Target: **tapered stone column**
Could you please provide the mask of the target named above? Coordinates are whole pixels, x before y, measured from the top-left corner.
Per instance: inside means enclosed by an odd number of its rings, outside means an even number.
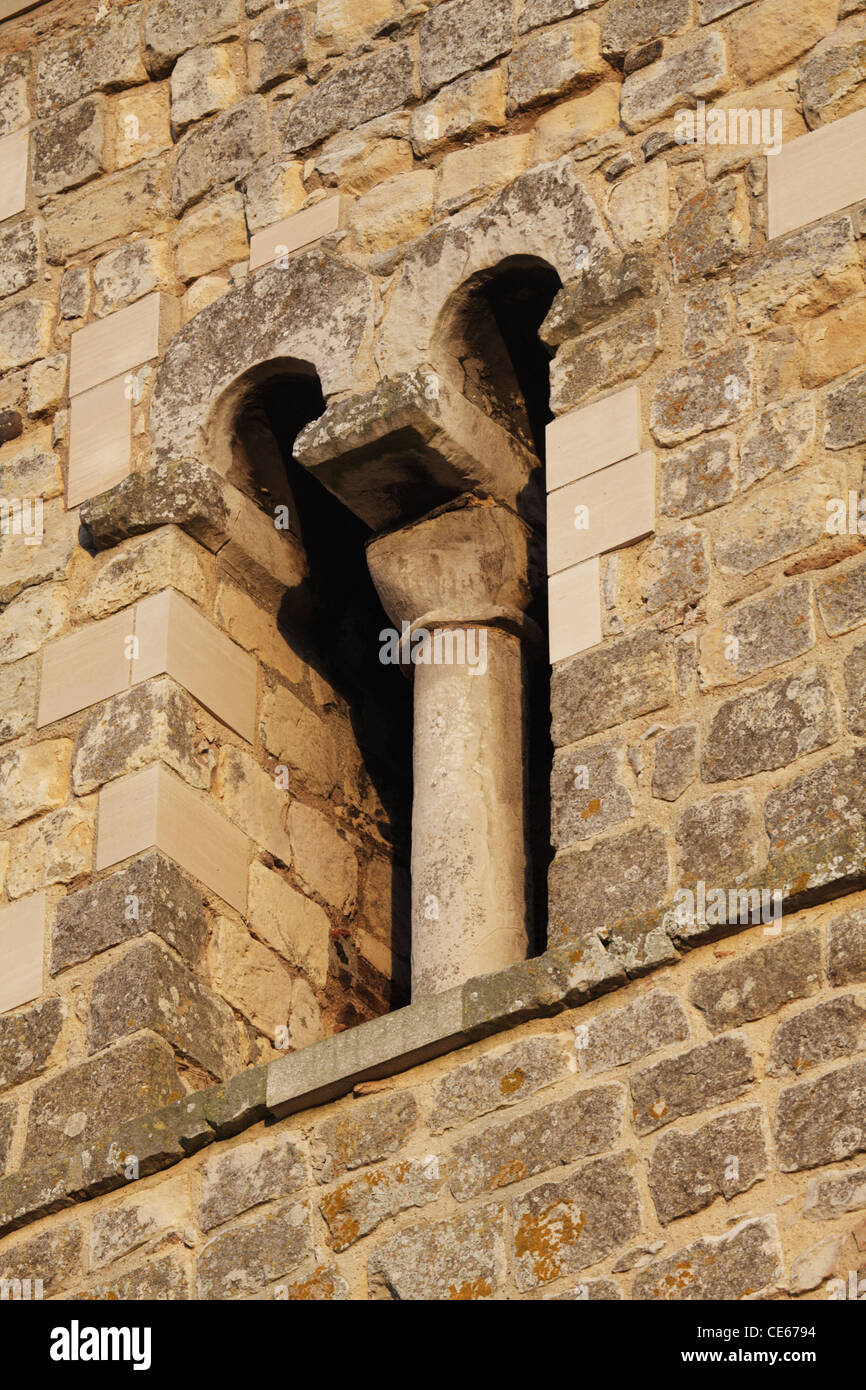
[[[526,958],[528,943],[528,863],[525,828],[526,743],[524,638],[529,597],[526,529],[511,511],[472,497],[368,544],[368,563],[383,605],[401,636],[401,656],[414,680],[414,790],[412,840],[412,996],[415,1001]]]

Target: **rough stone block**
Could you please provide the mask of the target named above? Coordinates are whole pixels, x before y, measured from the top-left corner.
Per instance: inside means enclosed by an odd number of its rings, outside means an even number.
[[[670,868],[665,838],[660,830],[647,826],[618,837],[597,842],[590,850],[570,850],[554,859],[549,876],[550,905],[549,922],[549,943],[553,946],[564,945],[587,933],[598,932],[607,935],[632,922],[656,913],[668,892]]]
[[[769,1156],[763,1128],[764,1112],[762,1106],[751,1106],[724,1114],[688,1134],[675,1130],[668,1131],[656,1144],[648,1163],[648,1183],[659,1218],[662,1224],[707,1208],[720,1195],[728,1201],[738,1193],[746,1191],[768,1175]]]
[[[502,127],[506,122],[506,82],[504,73],[497,68],[475,73],[471,73],[446,86],[431,99],[413,110],[409,130],[411,140],[416,153],[422,156],[451,141],[480,135]]]
[[[765,825],[770,838],[771,865],[778,881],[803,889],[851,877],[858,882],[864,858],[864,827],[861,788],[866,769],[866,754],[859,748],[827,761],[770,794],[765,805]]]
[[[113,12],[79,29],[77,33],[46,45],[40,50],[36,78],[37,112],[43,118],[93,92],[114,90],[146,81],[147,75],[142,58],[140,33],[143,5],[135,4]]]
[[[833,450],[844,449],[866,441],[866,373],[861,373],[828,393],[825,402],[825,419],[824,442],[827,448]]]
[[[605,325],[562,345],[551,365],[551,407],[558,415],[576,406],[602,390],[641,375],[651,364],[661,349],[661,320],[657,309],[651,305],[642,305]]]
[[[428,1121],[431,1132],[436,1134],[470,1121],[501,1107],[516,1104],[543,1088],[574,1074],[577,1067],[569,1038],[540,1036],[487,1053],[477,1061],[459,1066],[434,1084],[432,1109]]]
[[[230,107],[237,101],[240,94],[238,81],[232,62],[236,50],[230,45],[191,48],[179,58],[172,72],[170,84],[171,124],[175,132],[182,131],[191,124]]]
[[[170,72],[175,60],[188,49],[217,37],[234,27],[240,21],[242,9],[240,0],[157,0],[148,7],[145,29],[146,59],[152,76],[158,78],[164,77]]]
[[[266,103],[262,97],[254,96],[217,116],[211,123],[188,133],[179,144],[173,179],[172,210],[177,216],[216,185],[237,179],[247,173],[253,165],[267,154],[272,145],[272,132]]]
[[[36,1235],[16,1240],[11,1246],[5,1242],[0,1255],[0,1281],[31,1281],[42,1280],[42,1296],[50,1296],[68,1285],[72,1277],[78,1273],[83,1252],[81,1232],[77,1221],[68,1221],[55,1224]]]
[[[749,1046],[744,1036],[730,1035],[696,1047],[675,1057],[660,1061],[632,1075],[630,1083],[634,1103],[633,1124],[637,1134],[649,1133],[677,1118],[733,1100],[744,1093],[753,1082],[755,1073]]]
[[[18,1106],[14,1103],[0,1104],[0,1179],[6,1172],[14,1135]]]
[[[390,1299],[402,1301],[456,1301],[485,1300],[495,1298],[505,1279],[505,1209],[500,1206],[482,1206],[468,1214],[434,1223],[421,1223],[411,1226],[374,1248],[368,1262],[371,1295],[375,1299]]]
[[[671,802],[676,801],[698,776],[698,729],[696,725],[688,725],[661,733],[656,740],[652,787],[652,793],[655,798]]]
[[[823,38],[799,66],[798,86],[807,123],[812,129],[846,116],[863,104],[862,84],[866,79],[866,20],[852,17],[834,32]]]
[[[690,16],[690,0],[618,0],[605,10],[602,32],[602,47],[606,55],[621,59],[631,50],[659,37],[675,34],[688,27]]]
[[[774,1284],[782,1275],[782,1250],[775,1217],[763,1217],[744,1221],[722,1236],[702,1238],[671,1256],[655,1262],[637,1275],[632,1292],[634,1300],[738,1300],[749,1297]]]
[[[323,78],[311,92],[292,104],[283,131],[284,138],[283,151],[287,154],[303,151],[337,133],[374,119],[396,109],[416,96],[414,61],[407,45],[395,44]]]
[[[749,6],[742,15],[737,15],[730,29],[732,57],[738,73],[747,85],[751,85],[778,71],[816,44],[835,28],[838,16],[838,0],[801,0],[794,10],[783,0],[764,0],[760,4]]]
[[[866,1048],[866,997],[851,994],[837,997],[819,1004],[780,1023],[773,1034],[768,1074],[780,1075],[790,1072],[800,1073],[815,1065],[851,1055]]]
[[[59,739],[45,741],[7,753],[0,761],[0,829],[7,829],[34,816],[61,806],[67,801],[70,789],[69,778],[71,749],[69,740]]]
[[[31,1103],[23,1160],[24,1164],[38,1164],[70,1146],[83,1146],[124,1122],[180,1099],[183,1092],[171,1048],[160,1039],[146,1035],[135,1038],[81,1064],[66,1068],[36,1088]]]
[[[724,39],[716,32],[695,35],[657,62],[626,77],[622,92],[622,120],[627,130],[633,132],[641,130],[681,107],[690,107],[698,99],[715,96],[728,89],[730,80]]]
[[[511,113],[545,104],[552,99],[566,95],[577,88],[591,85],[609,70],[601,54],[599,26],[591,20],[578,19],[543,30],[518,44],[509,61],[509,109]]]
[[[794,1000],[817,993],[821,980],[820,935],[816,927],[747,953],[742,957],[696,974],[690,989],[690,1001],[705,1014],[708,1027],[715,1033],[776,1012]]]
[[[292,858],[291,844],[287,831],[288,797],[286,792],[278,787],[272,775],[265,771],[243,750],[226,746],[221,751],[212,789],[223,810],[236,825],[283,864],[290,865]]]
[[[846,714],[847,726],[853,734],[860,734],[866,733],[866,709],[864,709],[864,696],[866,696],[866,644],[862,643],[851,651],[845,659],[843,666],[846,693],[848,702]]]
[[[584,1073],[591,1075],[643,1058],[664,1047],[686,1040],[689,1036],[689,1025],[682,1003],[673,995],[660,990],[654,990],[632,1004],[597,1015],[584,1027],[577,1025],[577,1048]]]
[[[298,9],[282,7],[277,13],[264,19],[250,31],[248,53],[251,81],[253,89],[263,91],[293,76],[306,65],[303,13]]]
[[[210,784],[210,763],[196,756],[194,750],[198,737],[194,706],[184,691],[167,676],[139,684],[94,709],[86,718],[75,740],[72,768],[72,783],[76,795],[84,795],[109,781],[160,760],[171,767],[193,786],[208,788]]]
[[[699,192],[682,205],[672,226],[668,242],[676,281],[681,282],[695,277],[713,273],[749,252],[751,237],[751,225],[749,201],[744,183],[738,178],[729,178]]]
[[[22,1084],[41,1074],[48,1066],[55,1046],[60,1036],[66,1014],[66,1007],[59,998],[51,998],[21,1011],[0,1015],[0,1091]]]
[[[10,898],[16,898],[54,884],[70,882],[79,875],[90,871],[92,866],[95,810],[95,798],[91,797],[48,814],[26,824],[15,838],[13,855],[7,881],[7,892]]]
[[[133,1190],[115,1205],[98,1209],[90,1218],[88,1250],[90,1270],[98,1270],[130,1254],[156,1239],[169,1237],[187,1227],[191,1216],[189,1199],[185,1184],[165,1180],[142,1195]]]
[[[201,1168],[201,1198],[198,1209],[198,1217],[202,1230],[206,1232],[251,1209],[276,1199],[290,1196],[304,1186],[308,1179],[306,1162],[298,1143],[297,1135],[282,1132],[259,1140],[247,1141],[233,1148],[212,1153]]]
[[[866,1208],[866,1168],[862,1167],[842,1172],[827,1172],[810,1179],[807,1188],[803,1216],[813,1220],[831,1220],[848,1213]]]
[[[581,748],[558,750],[554,757],[551,786],[552,842],[558,847],[589,838],[631,817],[633,813],[633,801],[624,777],[624,747],[613,743],[604,743]]]
[[[318,1182],[327,1183],[354,1169],[382,1160],[402,1148],[416,1128],[418,1117],[417,1104],[412,1093],[399,1091],[373,1100],[358,1101],[320,1122],[312,1133],[311,1150],[314,1171]]]
[[[581,13],[600,4],[604,0],[526,0],[518,20],[518,31],[521,35],[535,28]]]
[[[860,907],[831,920],[827,929],[827,968],[828,978],[833,985],[837,986],[866,980],[866,912]]]
[[[706,535],[689,527],[684,527],[655,538],[642,556],[639,565],[639,580],[646,611],[650,613],[673,607],[679,610],[695,606],[709,591],[710,582],[709,544]]]
[[[513,1202],[515,1279],[522,1290],[530,1289],[564,1275],[578,1272],[624,1246],[641,1232],[641,1212],[638,1188],[630,1169],[629,1156],[618,1154],[588,1162],[563,1182],[542,1184],[529,1190]]]
[[[38,358],[46,356],[50,349],[54,312],[49,302],[33,300],[17,300],[0,311],[0,370],[5,372],[28,364]]]
[[[11,54],[5,58],[0,69],[0,138],[28,124],[31,114],[28,96],[28,62],[25,54]]]
[[[701,880],[709,887],[726,889],[746,881],[759,860],[761,849],[757,839],[754,801],[749,792],[737,790],[693,803],[684,811],[677,824],[676,837],[679,848],[681,885],[691,887]]]
[[[784,664],[811,650],[816,641],[810,583],[806,580],[793,583],[767,597],[749,601],[730,609],[724,620],[706,629],[701,639],[700,656],[701,685],[704,689],[737,683],[773,666]]]
[[[150,228],[168,212],[167,175],[160,161],[144,161],[141,165],[107,177],[50,205],[45,212],[46,236],[46,255],[50,265],[64,265],[81,252],[115,239],[119,240]]]
[[[658,442],[669,445],[683,442],[706,431],[729,426],[748,412],[753,392],[753,362],[751,348],[741,343],[706,355],[664,376],[654,396],[651,408],[651,429]]]
[[[663,456],[660,461],[661,491],[660,511],[665,515],[685,519],[713,509],[730,500],[737,491],[737,470],[734,438],[729,435],[718,435],[689,446],[676,453]]]
[[[339,1252],[347,1249],[358,1239],[375,1229],[384,1221],[403,1211],[423,1206],[436,1200],[442,1191],[444,1180],[437,1156],[428,1156],[377,1169],[341,1184],[323,1197],[320,1204],[322,1214],[330,1232],[332,1247]]]
[[[249,249],[243,199],[236,190],[192,208],[182,219],[175,229],[174,238],[176,253],[177,276],[186,283],[232,262],[240,262],[247,258]]]
[[[37,662],[35,658],[21,661],[10,666],[0,667],[0,741],[12,740],[35,725],[37,685]]]
[[[849,631],[866,621],[866,560],[858,559],[838,573],[815,585],[815,592],[818,606],[826,632],[833,637]]]
[[[504,137],[446,155],[442,165],[442,172],[436,195],[436,209],[440,212],[456,212],[468,204],[489,196],[510,183],[524,171],[529,162],[533,137],[529,133]],[[430,215],[428,210],[425,214],[425,227]],[[413,173],[412,178],[417,180],[420,176]],[[405,239],[402,234],[395,239]]]
[[[683,352],[687,355],[701,355],[708,351],[725,346],[733,332],[733,298],[727,285],[707,281],[690,292],[684,302],[685,323],[683,341]]]
[[[350,220],[358,250],[367,255],[387,250],[398,243],[416,238],[427,229],[433,210],[436,180],[432,172],[419,170],[393,176],[377,186],[358,200],[351,212]]]
[[[21,221],[0,232],[0,297],[10,295],[33,284],[38,278],[40,263],[40,237],[37,223],[33,221]]]
[[[86,99],[53,118],[37,125],[33,138],[33,187],[37,197],[41,198],[73,188],[104,172],[105,118],[107,104],[104,97]]]
[[[784,1172],[797,1171],[846,1159],[866,1150],[866,1061],[837,1069],[815,1080],[802,1082],[782,1091],[777,1103],[775,1136],[778,1166]]]
[[[329,796],[337,782],[337,747],[333,735],[319,714],[313,711],[284,686],[266,683],[260,713],[260,735],[267,749],[314,793],[325,797]]]
[[[455,1145],[448,1161],[450,1189],[454,1197],[461,1202],[553,1168],[612,1148],[620,1138],[625,1110],[625,1090],[619,1086],[604,1086],[581,1092],[549,1104],[505,1123],[492,1125]]]
[[[722,704],[714,715],[705,741],[702,759],[702,777],[705,782],[727,781],[782,767],[813,751],[831,745],[841,733],[838,705],[827,677],[821,670],[809,669],[790,677],[783,677],[755,690],[750,690]]]
[[[419,25],[420,60],[419,67],[422,91],[425,96],[463,74],[486,65],[509,51],[512,47],[514,31],[513,7],[509,0],[454,0],[429,10]]]
[[[772,472],[788,470],[806,461],[814,444],[816,419],[814,401],[808,395],[764,412],[747,429],[742,439],[740,455],[741,484],[744,489]]]
[[[197,1260],[197,1294],[200,1299],[229,1299],[246,1297],[294,1270],[314,1254],[309,1208],[305,1204],[285,1202],[269,1208],[257,1218],[216,1236],[203,1247]]]
[[[674,699],[673,668],[664,639],[659,633],[646,630],[586,653],[557,668],[553,676],[552,701],[552,736],[555,747],[560,747],[664,707]]]
[[[251,867],[248,906],[249,924],[256,934],[293,966],[305,972],[317,987],[325,986],[328,973],[330,922],[322,908],[298,892],[277,873],[256,862]]]

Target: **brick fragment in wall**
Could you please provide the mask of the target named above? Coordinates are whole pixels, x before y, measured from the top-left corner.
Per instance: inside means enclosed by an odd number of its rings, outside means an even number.
[[[461,1065],[434,1083],[432,1108],[427,1123],[433,1135],[461,1125],[502,1107],[517,1104],[541,1089],[573,1074],[577,1067],[570,1037],[565,1036],[531,1038],[487,1053],[476,1061]]]
[[[434,1223],[416,1223],[373,1248],[368,1260],[369,1287],[372,1299],[428,1301],[449,1300],[467,1301],[494,1299],[505,1281],[506,1261],[506,1212],[503,1206],[492,1204],[477,1207],[470,1213]]]
[[[770,1160],[764,1130],[764,1109],[757,1105],[727,1112],[687,1134],[675,1129],[667,1131],[655,1145],[648,1163],[648,1183],[660,1221],[665,1224],[709,1207],[719,1195],[728,1201],[738,1193],[746,1191],[768,1175]]]
[[[634,1107],[632,1121],[637,1134],[648,1134],[675,1119],[737,1098],[749,1089],[756,1075],[748,1042],[743,1035],[731,1034],[654,1064],[631,1075],[630,1084]]]

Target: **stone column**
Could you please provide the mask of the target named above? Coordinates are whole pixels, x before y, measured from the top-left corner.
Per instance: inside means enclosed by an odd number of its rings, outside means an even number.
[[[414,681],[414,792],[412,838],[412,997],[415,1001],[526,958],[528,943],[529,872],[525,830],[526,744],[524,638],[529,624],[523,612],[530,598],[526,528],[510,510],[473,497],[437,511],[414,524],[372,541],[367,550],[369,567],[384,607],[401,634],[400,655]]]

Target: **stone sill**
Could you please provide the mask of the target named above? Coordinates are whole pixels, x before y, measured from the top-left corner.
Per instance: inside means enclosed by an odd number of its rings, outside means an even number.
[[[593,936],[569,946],[552,949],[543,955],[365,1023],[265,1065],[245,1071],[223,1084],[189,1095],[171,1105],[128,1122],[83,1148],[65,1150],[46,1164],[0,1177],[0,1237],[79,1202],[125,1186],[124,1166],[134,1155],[140,1178],[165,1170],[219,1139],[231,1137],[264,1120],[273,1121],[348,1095],[358,1083],[388,1077],[534,1018],[545,1017],[582,1004],[627,982],[626,971]]]

